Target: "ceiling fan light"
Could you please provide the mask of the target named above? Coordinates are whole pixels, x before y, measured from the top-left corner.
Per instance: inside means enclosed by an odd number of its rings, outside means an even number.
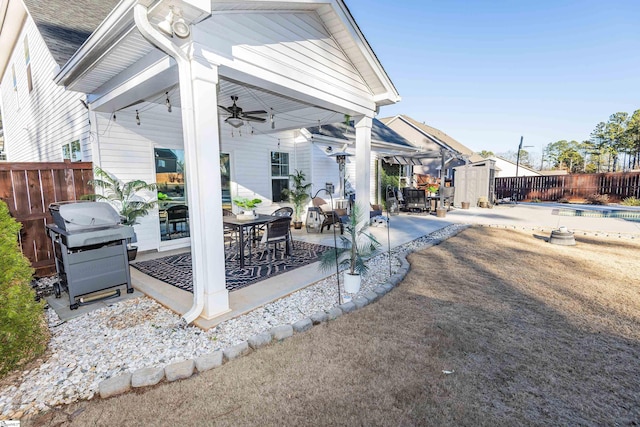
[[[237,128],[241,127],[244,123],[245,122],[241,119],[236,117],[230,117],[225,120],[227,123],[235,128]]]

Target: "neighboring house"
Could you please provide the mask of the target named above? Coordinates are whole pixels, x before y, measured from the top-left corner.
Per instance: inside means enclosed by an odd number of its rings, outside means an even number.
[[[355,153],[355,129],[351,120],[348,126],[344,122],[340,123],[306,128],[302,132],[312,148],[311,153],[311,161],[312,169],[308,175],[313,184],[314,192],[328,183],[334,184],[336,195],[342,194],[342,186],[338,174],[338,169],[334,155],[338,152],[346,152],[352,156],[347,157],[345,167],[345,178],[352,185],[357,179],[354,157]],[[385,157],[400,154],[410,154],[415,153],[415,149],[406,139],[377,119],[373,119],[371,143],[370,199],[379,202],[382,194],[381,181],[381,174],[377,173]]]
[[[11,0],[0,0],[2,46],[12,46],[0,58],[2,69],[2,110],[10,161],[32,161],[89,160],[123,180],[140,179],[165,185],[189,206],[190,238],[163,240],[160,213],[157,209],[135,226],[140,250],[162,250],[189,245],[193,256],[194,305],[183,316],[189,323],[199,316],[210,319],[229,310],[228,292],[225,288],[222,206],[233,196],[261,197],[261,211],[273,211],[281,202],[281,191],[288,183],[288,174],[299,168],[324,184],[321,168],[329,169],[330,159],[319,157],[319,146],[300,129],[342,122],[346,114],[355,122],[350,161],[356,194],[369,194],[374,201],[372,139],[373,116],[380,107],[400,101],[399,95],[342,0],[295,1],[289,0],[250,2],[246,1],[160,0],[147,7],[150,2],[89,0],[79,5],[58,0],[43,2]],[[174,155],[176,170],[168,160]]]
[[[495,157],[488,157],[495,162],[496,178],[511,177],[516,177],[516,162],[511,161],[501,157],[493,156]],[[521,163],[517,165],[517,176],[538,176],[542,175],[540,172],[526,166]]]
[[[397,115],[399,116],[385,118],[381,119],[382,122],[402,136],[417,148],[425,152],[439,152],[444,149],[448,154],[451,160],[447,162],[444,176],[449,179],[452,178],[452,168],[464,164],[464,158],[466,158],[471,162],[481,161],[483,158],[476,154],[470,149],[445,133],[437,129],[415,120],[405,115]],[[418,165],[413,165],[413,173],[439,177],[442,162],[441,158],[423,158]]]

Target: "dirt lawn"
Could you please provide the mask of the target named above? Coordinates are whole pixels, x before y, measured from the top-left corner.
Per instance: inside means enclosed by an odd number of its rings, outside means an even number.
[[[411,270],[401,285],[377,303],[279,343],[273,344],[238,360],[180,382],[169,383],[106,400],[83,402],[51,412],[22,425],[152,425],[156,426],[255,425],[627,425],[640,421],[640,240],[576,236],[577,247],[553,246],[529,233],[492,228],[471,228],[435,247],[410,255]]]

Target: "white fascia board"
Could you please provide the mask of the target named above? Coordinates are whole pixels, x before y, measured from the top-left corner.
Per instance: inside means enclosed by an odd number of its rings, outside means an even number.
[[[117,86],[112,88],[101,96],[88,98],[93,110],[107,112],[111,113],[141,101],[150,96],[154,95],[165,88],[175,85],[178,81],[178,75],[177,64],[173,58],[167,56],[156,63],[140,72],[134,74],[122,82]]]
[[[206,58],[214,63],[220,63],[219,71],[221,76],[246,83],[272,91],[297,100],[329,110],[351,115],[372,115],[376,108],[375,103],[370,99],[358,98],[354,96],[339,95],[310,86],[304,82],[302,78],[298,81],[291,78],[238,59],[232,60],[215,55],[215,58]]]
[[[66,86],[70,89],[73,89],[73,82],[90,70],[116,46],[127,34],[135,29],[135,24],[133,18],[133,12],[134,6],[139,2],[136,0],[122,0],[93,33],[75,53],[53,79],[57,84]]]
[[[387,92],[383,94],[376,94],[375,101],[378,106],[393,104],[399,102],[401,98],[394,85],[366,39],[354,19],[343,0],[334,0],[333,5],[334,9],[345,23],[345,27],[351,34],[372,69],[383,84],[387,88]]]

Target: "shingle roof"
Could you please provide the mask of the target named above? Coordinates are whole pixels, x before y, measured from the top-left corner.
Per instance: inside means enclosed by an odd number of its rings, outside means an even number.
[[[407,147],[413,146],[403,137],[392,129],[387,126],[379,120],[374,118],[372,122],[372,140],[377,141],[391,143]],[[355,134],[355,130],[351,121],[348,129],[347,128],[344,123],[322,125],[320,129],[318,126],[305,128],[312,134],[326,136],[338,139],[349,140],[345,134],[348,130],[351,134]]]
[[[426,135],[436,139],[450,147],[452,149],[462,154],[469,155],[471,162],[483,159],[470,149],[450,136],[438,129],[419,122],[406,115],[400,115],[395,117],[391,117],[380,119],[386,124],[397,118],[401,119],[418,129]]]
[[[27,9],[33,19],[47,46],[58,65],[63,66],[91,34],[116,6],[120,0],[24,0]]]

